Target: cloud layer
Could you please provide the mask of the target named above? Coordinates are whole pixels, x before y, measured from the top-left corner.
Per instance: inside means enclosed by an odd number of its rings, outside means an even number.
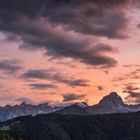
[[[63,1],[49,0],[42,1],[36,0],[32,1],[22,0],[18,0],[8,1],[2,0],[0,3],[0,30],[7,33],[7,32],[12,34],[18,36],[22,42],[19,48],[30,49],[32,50],[37,49],[43,49],[46,55],[50,56],[52,58],[62,58],[68,57],[89,65],[105,67],[112,67],[116,65],[117,61],[112,58],[108,56],[108,53],[114,53],[114,48],[109,45],[103,43],[99,43],[98,41],[93,39],[93,37],[122,38],[120,39],[127,38],[126,30],[127,32],[128,19],[125,12],[125,8],[131,0],[115,0],[100,1],[94,0],[95,1],[88,0],[84,0],[80,1],[76,0],[61,0]],[[98,51],[95,50],[99,47]]]
[[[29,85],[32,89],[39,90],[53,89],[57,88],[57,86],[52,84],[44,84],[40,83],[37,83],[33,84],[29,84],[28,87]]]
[[[80,94],[70,93],[66,93],[68,94],[64,94],[63,97],[63,101],[73,101],[78,100],[85,99],[86,95],[84,94],[82,94],[78,95]]]
[[[60,73],[56,71],[50,70],[39,70],[35,69],[37,70],[29,70],[21,75],[21,78],[26,79],[41,79],[53,81],[58,83],[62,83],[72,87],[76,87],[80,86],[82,87],[89,86],[88,82],[90,81],[83,79],[76,79],[72,77],[66,76],[68,75],[63,75]],[[40,85],[36,85],[39,87],[40,87]],[[36,87],[35,84],[34,87]]]

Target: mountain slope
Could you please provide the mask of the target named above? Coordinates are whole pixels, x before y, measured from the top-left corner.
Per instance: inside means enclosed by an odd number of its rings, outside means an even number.
[[[69,114],[70,115],[89,115],[89,113],[85,108],[78,105],[79,104],[73,104],[75,105],[68,106],[53,113],[62,114],[66,114],[64,115],[68,114],[67,115]]]

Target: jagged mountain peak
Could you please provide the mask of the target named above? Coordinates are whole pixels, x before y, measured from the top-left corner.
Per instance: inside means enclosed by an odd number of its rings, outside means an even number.
[[[100,100],[99,104],[102,105],[123,105],[124,104],[121,97],[115,92],[111,92],[110,94],[102,98],[104,99]]]
[[[112,92],[107,96],[118,97],[118,96],[121,97],[116,93],[118,92]]]
[[[124,103],[122,100],[122,99],[116,92],[112,92],[108,95],[107,95],[101,99],[99,103],[97,104],[87,108],[91,113],[92,114],[105,114],[118,113],[122,113],[131,111],[133,110],[130,110],[128,106],[125,104]]]

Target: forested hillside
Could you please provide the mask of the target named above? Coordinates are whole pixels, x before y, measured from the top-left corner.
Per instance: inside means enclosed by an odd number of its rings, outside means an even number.
[[[23,136],[23,135],[31,140],[139,140],[140,138],[140,114],[139,112],[137,113],[115,114],[109,115],[89,116],[85,116],[63,115],[54,114],[42,115],[38,115],[34,117],[29,116],[27,117],[21,117],[1,124],[1,128],[9,128],[11,132],[15,132],[18,134]]]

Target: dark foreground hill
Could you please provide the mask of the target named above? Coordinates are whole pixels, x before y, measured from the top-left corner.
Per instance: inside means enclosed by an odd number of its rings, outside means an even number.
[[[32,117],[32,116],[16,118],[16,119],[6,122],[5,122],[0,125],[0,129],[6,130],[6,129],[10,132],[19,134],[26,137],[30,140],[140,140],[140,112],[135,113],[115,114],[109,115],[89,116],[63,115],[57,114],[39,115]]]

